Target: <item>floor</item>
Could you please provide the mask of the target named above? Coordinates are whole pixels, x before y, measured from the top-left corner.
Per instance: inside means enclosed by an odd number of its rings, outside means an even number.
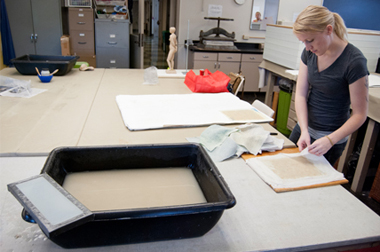
[[[167,53],[163,49],[163,48],[158,45],[158,37],[146,36],[144,40],[144,69],[151,66],[155,66],[159,69],[166,69],[168,66],[166,61]],[[353,193],[350,189],[350,183],[343,186],[349,191],[356,197],[370,208],[380,216],[380,203],[372,199],[368,196],[369,192],[369,189],[360,193]],[[265,93],[256,93],[250,92],[245,94],[239,93],[238,95],[241,99],[251,103],[255,100],[258,99],[264,103]]]
[[[157,69],[167,69],[168,65],[166,61],[167,55],[167,53],[163,50],[162,46],[159,46],[158,36],[145,36],[144,39],[144,69],[153,66],[157,67]]]

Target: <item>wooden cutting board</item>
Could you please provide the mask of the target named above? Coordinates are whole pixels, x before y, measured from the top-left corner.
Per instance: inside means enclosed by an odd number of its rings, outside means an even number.
[[[315,188],[336,185],[345,184],[349,182],[346,178],[342,180],[334,181],[326,183],[322,183],[313,185],[305,186],[290,188],[275,188],[271,187],[274,191],[279,192],[284,192],[300,190]],[[258,157],[276,155],[282,153],[299,153],[299,151],[298,147],[294,147],[292,148],[285,148],[281,150],[273,152],[263,152],[263,153],[256,156],[252,154],[242,154],[242,158],[245,160]]]

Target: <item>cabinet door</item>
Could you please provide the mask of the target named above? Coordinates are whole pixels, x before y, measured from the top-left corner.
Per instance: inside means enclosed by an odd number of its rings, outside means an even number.
[[[216,70],[218,70],[228,75],[230,72],[237,73],[239,72],[240,64],[240,62],[225,62],[222,61],[218,62],[218,65]]]
[[[241,69],[242,73],[245,77],[245,84],[244,91],[253,92],[259,92],[260,90],[258,86],[259,78],[259,72],[258,67],[262,60],[263,55],[257,54],[243,54],[242,56],[242,60]]]
[[[61,55],[61,46],[60,39],[62,35],[61,0],[31,0],[32,5],[33,23],[35,34],[37,38],[35,43],[36,47],[36,54],[47,55]]]
[[[258,86],[259,78],[259,71],[258,69],[259,63],[253,62],[242,62],[241,69],[242,73],[245,77],[245,80],[244,91],[251,92],[258,92],[260,91]]]
[[[194,64],[193,68],[196,69],[207,69],[211,72],[215,72],[216,71],[217,63],[216,61],[208,61],[198,60],[194,60]]]
[[[35,54],[35,46],[34,41],[32,37],[34,33],[32,20],[32,14],[30,1],[23,1],[22,6],[20,6],[20,1],[10,0],[5,0],[6,7],[12,36],[15,53],[16,57],[22,56],[26,54]]]

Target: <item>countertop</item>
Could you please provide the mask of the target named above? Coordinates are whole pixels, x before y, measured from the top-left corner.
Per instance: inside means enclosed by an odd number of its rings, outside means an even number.
[[[194,45],[189,46],[189,50],[191,51],[198,52],[215,52],[236,53],[242,53],[259,54],[263,54],[264,49],[260,49],[260,44],[250,43],[238,42],[234,43],[237,49],[233,49],[220,47],[219,49],[215,49],[205,48],[201,45],[199,41],[193,41]],[[185,43],[186,45],[186,40]]]

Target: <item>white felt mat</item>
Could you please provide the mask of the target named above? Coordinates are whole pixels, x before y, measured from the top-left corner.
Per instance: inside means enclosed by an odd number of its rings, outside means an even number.
[[[194,93],[192,94],[160,95],[117,95],[116,101],[119,108],[125,125],[131,130],[141,130],[176,127],[185,127],[218,124],[225,124],[255,122],[269,122],[274,120],[253,107],[248,103],[242,100],[230,93],[204,94],[206,93]],[[248,115],[246,120],[240,116],[234,119],[228,116],[228,111],[234,111],[235,115],[241,112],[249,111]],[[252,118],[252,112],[258,115]]]

